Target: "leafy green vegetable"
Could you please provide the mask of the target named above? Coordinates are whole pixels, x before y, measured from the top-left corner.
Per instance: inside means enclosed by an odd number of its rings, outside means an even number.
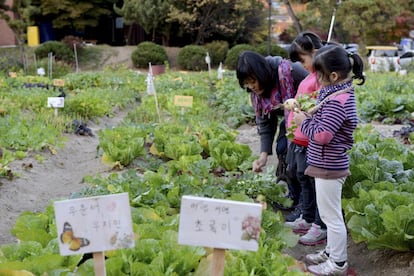
[[[19,240],[24,241],[36,241],[42,245],[44,248],[52,238],[48,231],[50,221],[48,216],[42,213],[33,213],[28,211],[21,214],[18,218],[13,228],[12,227],[11,233],[16,236]]]

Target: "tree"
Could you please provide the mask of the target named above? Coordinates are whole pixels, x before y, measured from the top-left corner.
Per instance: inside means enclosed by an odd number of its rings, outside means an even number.
[[[335,0],[327,0],[305,1],[296,1],[292,0],[288,1],[286,0],[283,2],[288,2],[298,4],[305,4],[306,8],[302,11],[296,13],[296,20],[298,21],[295,25],[294,31],[290,30],[290,34],[294,37],[300,32],[304,30],[310,30],[320,35],[322,39],[326,39],[329,31],[329,28],[332,17],[333,11],[337,1]],[[336,27],[334,30],[335,31],[339,30]]]
[[[164,34],[165,39],[163,40],[168,41],[168,37],[169,25],[166,20],[170,6],[169,0],[125,0],[122,7],[120,9],[114,5],[114,9],[117,14],[123,16],[125,23],[129,25],[135,23],[139,24],[144,30],[147,34],[151,34],[152,38],[152,41],[155,41],[156,30],[161,30],[159,31]]]
[[[341,6],[338,10],[338,19],[343,25],[344,29],[348,31],[353,36],[359,38],[363,45],[372,44],[386,44],[390,43],[388,34],[396,25],[395,18],[401,14],[403,8],[397,0],[371,0],[365,1],[349,0],[343,2]]]
[[[399,0],[397,5],[401,7],[401,13],[395,17],[396,25],[388,31],[387,35],[390,39],[390,41],[399,41],[403,37],[408,37],[411,30],[414,30],[414,0]]]
[[[237,39],[246,34],[246,30],[252,33],[259,32],[262,27],[263,29],[265,16],[263,16],[263,3],[258,0],[251,0],[247,1],[243,0],[202,0],[198,1],[188,0],[171,0],[171,6],[167,21],[171,22],[178,22],[185,32],[194,34],[194,44],[204,44],[207,40],[215,35],[219,34],[223,37],[232,37]],[[253,21],[255,25],[249,23],[249,19]],[[260,16],[262,20],[257,20]]]
[[[286,5],[287,9],[289,15],[293,21],[293,24],[298,34],[299,33],[303,31],[302,26],[299,21],[299,20],[296,15],[293,9],[289,0],[283,0],[283,3]]]
[[[314,0],[310,1],[290,0],[283,0],[285,2],[306,4],[306,9],[296,14],[298,20],[303,27],[303,29],[312,30],[320,34],[325,34],[328,32],[333,10],[336,4],[341,2],[337,9],[336,18],[334,26],[334,40],[345,42],[357,42],[361,45],[374,44],[389,44],[392,42],[396,42],[403,36],[408,36],[408,32],[414,28],[414,0],[345,0],[341,1],[335,0]]]
[[[110,15],[112,12],[112,5],[117,0],[73,0],[37,0],[36,4],[40,7],[42,16],[52,18],[52,23],[54,28],[60,29],[65,27],[69,27],[78,30],[84,30],[85,27],[96,27],[98,24],[101,17],[105,15]]]

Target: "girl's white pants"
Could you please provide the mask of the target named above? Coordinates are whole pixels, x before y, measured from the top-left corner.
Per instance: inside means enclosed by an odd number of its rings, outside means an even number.
[[[347,177],[336,179],[329,179],[315,178],[315,185],[317,204],[320,216],[322,220],[327,226],[327,244],[325,250],[333,261],[338,262],[347,261],[347,231],[342,212],[341,198],[342,196],[342,187]]]

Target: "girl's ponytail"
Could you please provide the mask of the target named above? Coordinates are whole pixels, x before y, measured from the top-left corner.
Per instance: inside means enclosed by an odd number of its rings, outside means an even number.
[[[348,57],[349,57],[351,62],[353,75],[352,79],[357,79],[362,80],[356,85],[360,85],[364,84],[366,77],[363,70],[364,68],[363,64],[363,60],[361,58],[358,54],[348,53]]]

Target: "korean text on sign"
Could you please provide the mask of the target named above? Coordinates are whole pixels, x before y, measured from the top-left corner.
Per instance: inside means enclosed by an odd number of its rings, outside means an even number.
[[[258,244],[260,233],[262,205],[260,204],[198,197],[190,196],[183,196],[181,204],[179,234],[179,243],[188,245],[203,246],[225,249],[242,249],[256,251],[258,248]]]
[[[60,250],[60,254],[64,256],[76,254],[96,252],[132,247],[134,246],[134,239],[128,193],[121,193],[112,195],[100,196],[59,201],[54,203],[57,230]]]

